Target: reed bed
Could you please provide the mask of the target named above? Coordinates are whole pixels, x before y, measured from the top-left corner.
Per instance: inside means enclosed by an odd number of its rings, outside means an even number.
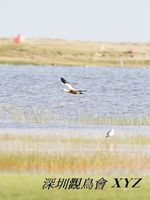
[[[96,117],[90,116],[92,117],[82,117],[74,119],[73,122],[76,123],[96,125],[102,124],[100,125],[128,125],[133,126],[137,125],[142,126],[147,126],[145,125],[149,126],[150,124],[150,120],[149,116],[137,117],[132,118],[126,117],[118,117],[120,118],[114,117],[102,117],[100,116]]]
[[[50,155],[42,154],[38,152],[37,153],[33,152],[35,153],[22,154],[24,153],[13,153],[1,154],[0,157],[0,170],[15,171],[42,171],[59,173],[63,172],[71,171],[72,173],[78,171],[83,171],[85,170],[91,172],[92,169],[93,172],[100,170],[104,170],[108,169],[111,170],[115,169],[116,170],[120,169],[133,170],[139,170],[150,169],[150,157],[143,154],[135,157],[135,155],[126,154],[122,153],[123,154],[119,155],[116,153],[107,154],[103,153],[98,153],[91,156],[88,155],[88,158],[84,156],[77,156],[66,154],[68,155]]]
[[[0,117],[6,121],[13,123],[32,124],[48,125],[52,123],[65,124],[70,124],[91,125],[126,125],[133,126],[137,125],[142,126],[149,126],[150,124],[150,118],[149,116],[135,117],[107,117],[103,117],[99,116],[95,117],[93,115],[76,117],[69,118],[65,119],[61,116],[60,117],[58,113],[55,113],[48,109],[43,109],[37,108],[35,107],[28,110],[18,106],[9,104],[5,105],[1,104],[0,107]]]
[[[84,136],[84,132],[81,136],[81,131],[69,130],[71,131],[61,130],[63,131],[58,130],[59,134],[55,133],[58,131],[53,131],[48,130],[49,134],[45,134],[33,133],[32,135],[31,130],[29,134],[25,133],[21,133],[21,130],[19,134],[12,133],[14,134],[8,133],[1,133],[0,135],[0,139],[1,143],[10,142],[16,142],[18,141],[25,144],[30,145],[47,144],[51,145],[52,144],[70,144],[74,145],[79,144],[77,145],[88,144],[92,144],[99,145],[103,144],[107,145],[112,144],[130,144],[143,145],[150,144],[150,139],[149,135],[144,135],[141,131],[141,134],[135,135],[122,135],[114,136],[110,139],[106,140],[105,135],[100,135],[96,137],[91,137],[91,133],[88,137],[88,134]],[[77,133],[78,131],[78,135],[74,135]],[[64,134],[65,131],[65,136]]]
[[[124,142],[124,137],[114,138],[107,139],[101,136],[98,138],[88,138],[80,136],[81,137],[68,137],[64,138],[61,132],[62,136],[50,134],[46,135],[34,134],[7,134],[3,133],[5,134],[0,134],[0,170],[26,171],[45,171],[58,173],[68,171],[80,171],[84,170],[95,171],[107,169],[126,169],[131,170],[142,169],[150,169],[150,148],[148,144],[150,140],[149,136],[137,136],[132,138],[131,136],[127,137]]]

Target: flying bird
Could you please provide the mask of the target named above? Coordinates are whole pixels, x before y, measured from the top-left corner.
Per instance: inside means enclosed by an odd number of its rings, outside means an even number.
[[[106,133],[106,138],[113,136],[115,132],[114,129],[112,129]]]
[[[64,89],[62,90],[68,93],[75,94],[83,94],[83,92],[87,91],[85,90],[80,90],[75,88],[67,81],[63,78],[61,76],[61,80],[68,88],[69,89]]]

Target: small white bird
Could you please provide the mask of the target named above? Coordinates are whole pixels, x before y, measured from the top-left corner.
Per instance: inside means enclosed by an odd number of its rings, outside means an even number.
[[[75,88],[68,82],[63,78],[61,76],[61,81],[70,89],[64,89],[62,90],[68,93],[75,94],[83,94],[83,92],[87,91],[85,90],[79,90]]]
[[[113,136],[115,133],[114,129],[112,129],[106,133],[106,138]]]

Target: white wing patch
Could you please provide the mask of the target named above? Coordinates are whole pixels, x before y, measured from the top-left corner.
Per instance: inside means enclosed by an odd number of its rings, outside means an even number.
[[[71,90],[77,90],[69,83],[65,83],[66,86]]]

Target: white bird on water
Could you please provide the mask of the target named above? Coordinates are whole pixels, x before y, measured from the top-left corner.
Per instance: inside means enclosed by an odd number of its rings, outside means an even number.
[[[106,138],[111,137],[115,134],[115,130],[113,129],[112,129],[106,133]]]
[[[61,81],[70,89],[64,89],[62,90],[68,93],[75,94],[83,94],[83,92],[87,91],[85,90],[79,90],[75,88],[67,81],[63,78],[61,76]]]

